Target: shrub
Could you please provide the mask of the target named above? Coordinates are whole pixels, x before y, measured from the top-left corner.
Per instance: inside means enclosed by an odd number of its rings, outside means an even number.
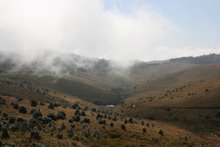
[[[127,124],[128,122],[127,118],[126,120],[125,118],[124,123]]]
[[[147,131],[145,127],[144,129],[143,127],[142,132],[146,133]]]
[[[112,121],[110,124],[110,127],[113,127],[114,125],[114,123]]]
[[[38,105],[37,101],[33,100],[31,100],[31,105],[32,107],[36,107]]]
[[[32,117],[33,119],[37,119],[42,117],[42,113],[40,111],[36,111],[32,113]]]
[[[91,112],[92,110],[92,112],[96,112],[96,108],[92,108]]]
[[[32,130],[31,133],[31,138],[33,138],[37,140],[40,140],[41,138],[40,132],[36,130]]]
[[[82,120],[82,124],[83,123],[89,124],[90,123],[90,119],[89,118],[85,118]]]
[[[51,113],[47,115],[47,117],[55,121],[56,119],[57,121],[57,117],[53,114]]]
[[[56,114],[56,118],[59,119],[60,119],[64,120],[66,116],[65,112],[61,111],[58,111]]]
[[[27,113],[27,109],[23,106],[22,105],[19,109],[19,113],[23,113],[23,114]]]
[[[99,124],[106,124],[106,120],[103,118],[99,118],[98,121]]]
[[[9,134],[6,128],[3,128],[2,131],[2,139],[5,139],[10,138]]]
[[[98,113],[96,117],[96,119],[103,118],[103,115],[102,115]]]
[[[1,98],[0,99],[0,103],[1,105],[5,105],[5,99]]]
[[[215,117],[220,117],[220,112],[217,112],[215,115]]]
[[[72,118],[73,121],[78,122],[80,121],[80,116],[78,115],[74,115]]]
[[[159,132],[160,135],[163,136],[164,136],[164,134],[163,130],[160,129]]]
[[[133,117],[132,119],[130,116],[129,121],[129,123],[134,123]]]
[[[92,135],[92,137],[96,139],[100,139],[100,133],[96,130],[95,130]]]
[[[147,122],[146,126],[149,127],[150,126],[148,122]]]
[[[113,116],[112,119],[112,121],[117,121],[117,117],[115,116]]]
[[[78,109],[79,110],[83,108],[78,104],[76,103],[72,105],[73,110],[74,109]]]
[[[54,109],[54,104],[52,103],[51,102],[48,106],[49,109]]]
[[[121,129],[126,130],[126,128],[125,124],[121,124]]]
[[[73,123],[73,120],[71,119],[68,120],[69,123]]]
[[[18,104],[13,104],[13,108],[17,110],[18,110],[19,106]]]

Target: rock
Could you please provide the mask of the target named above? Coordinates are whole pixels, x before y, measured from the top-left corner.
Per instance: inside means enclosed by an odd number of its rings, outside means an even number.
[[[19,109],[19,113],[23,113],[23,114],[27,113],[27,109],[23,106],[22,105]]]

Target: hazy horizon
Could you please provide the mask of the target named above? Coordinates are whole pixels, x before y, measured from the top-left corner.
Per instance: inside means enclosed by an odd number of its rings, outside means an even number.
[[[95,0],[91,1],[85,0],[80,1],[72,0],[61,1],[57,0],[40,0],[36,1],[32,0],[23,0],[19,1],[11,0],[0,1],[0,52],[9,55],[17,55],[25,61],[31,61],[45,56],[45,53],[53,52],[72,53],[83,56],[110,59],[125,62],[136,60],[143,61],[149,61],[162,60],[186,56],[196,56],[213,53],[220,53],[220,41],[218,37],[220,33],[218,15],[219,15],[217,8],[219,1],[215,0],[209,1],[200,1],[196,0],[192,2],[188,0],[183,2],[167,0],[165,4],[162,0],[156,1],[146,0],[114,0],[110,1],[106,0]]]

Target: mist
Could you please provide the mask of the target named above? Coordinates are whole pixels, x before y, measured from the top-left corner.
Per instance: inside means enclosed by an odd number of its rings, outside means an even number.
[[[61,66],[54,65],[54,60],[60,57],[65,62],[69,62],[69,66],[84,67],[89,70],[92,65],[88,62],[86,58],[80,59],[72,59],[72,54],[90,58],[103,58],[113,60],[119,65],[127,66],[132,64],[134,60],[142,60],[146,61],[153,60],[159,60],[182,56],[203,54],[205,53],[216,52],[217,48],[201,48],[203,47],[194,48],[190,46],[184,46],[182,41],[181,34],[184,30],[171,20],[165,17],[148,5],[137,6],[134,2],[130,7],[130,13],[124,13],[115,6],[114,9],[106,9],[104,6],[104,0],[95,0],[91,1],[85,0],[67,0],[63,1],[57,0],[8,0],[6,1],[0,1],[0,52],[5,58],[9,58],[17,64],[17,68],[23,68],[27,65],[38,64],[37,68],[47,69],[50,68],[56,74],[62,72]]]

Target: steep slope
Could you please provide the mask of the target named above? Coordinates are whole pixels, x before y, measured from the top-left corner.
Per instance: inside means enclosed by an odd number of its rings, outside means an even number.
[[[33,85],[22,83],[21,87],[17,85],[15,81],[10,81],[13,83],[4,82],[2,86],[8,87],[12,86],[15,92],[12,97],[10,91],[4,91],[4,95],[0,95],[0,118],[1,138],[0,142],[4,145],[27,146],[67,146],[160,146],[198,146],[202,145],[217,146],[219,145],[220,141],[218,137],[201,134],[196,134],[186,130],[175,127],[165,123],[143,119],[139,120],[131,117],[122,117],[119,113],[115,113],[112,109],[102,107],[98,107],[90,103],[68,95],[51,90],[40,95],[37,95],[39,87],[37,85]],[[20,91],[24,88],[27,92],[32,91],[32,95],[25,95]],[[50,96],[54,100],[48,99]],[[26,87],[30,87],[27,90]]]
[[[191,129],[199,129],[195,127],[201,127],[200,130],[207,130],[215,131],[219,133],[220,127],[219,123],[220,119],[218,115],[220,111],[220,64],[205,64],[207,65],[202,65],[163,77],[159,79],[150,81],[144,85],[139,86],[136,91],[138,94],[126,100],[122,106],[122,110],[126,115],[152,119],[161,120],[172,122],[183,125]]]

